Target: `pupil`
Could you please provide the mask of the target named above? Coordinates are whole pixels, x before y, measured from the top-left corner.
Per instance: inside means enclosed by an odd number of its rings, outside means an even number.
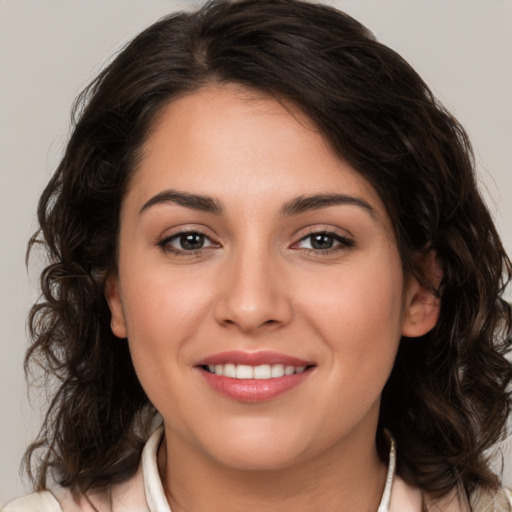
[[[188,250],[196,250],[202,248],[204,241],[204,235],[198,234],[185,234],[187,235],[182,235],[180,239],[180,243],[183,249]]]
[[[320,234],[318,235],[313,235],[311,244],[314,249],[327,249],[332,248],[333,244],[333,240],[331,236],[327,235]]]

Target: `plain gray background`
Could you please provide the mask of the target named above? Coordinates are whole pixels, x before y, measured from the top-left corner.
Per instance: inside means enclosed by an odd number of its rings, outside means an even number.
[[[56,165],[67,140],[71,102],[114,51],[152,21],[173,10],[191,7],[199,2],[154,0],[0,0],[0,323],[1,327],[0,350],[0,504],[25,492],[18,471],[23,450],[38,427],[40,398],[37,393],[32,396],[32,408],[28,403],[22,368],[23,355],[27,344],[25,326],[27,310],[37,295],[38,263],[33,260],[27,271],[24,264],[26,242],[35,229],[35,210],[38,197]],[[424,78],[441,100],[460,120],[469,132],[475,147],[481,185],[508,249],[512,253],[512,174],[509,170],[512,159],[512,0],[339,0],[330,2],[366,24],[379,39],[401,53]],[[512,460],[505,445],[505,482],[512,485]]]

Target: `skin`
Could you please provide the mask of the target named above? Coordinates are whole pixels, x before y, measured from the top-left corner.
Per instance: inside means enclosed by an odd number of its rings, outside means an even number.
[[[232,85],[205,88],[166,105],[156,120],[121,208],[118,272],[109,278],[106,292],[112,313],[114,334],[127,338],[138,377],[152,402],[163,416],[166,436],[159,455],[163,483],[173,511],[289,510],[300,511],[376,511],[384,484],[386,467],[376,454],[375,440],[381,393],[392,368],[401,336],[420,336],[432,328],[436,322],[440,303],[412,278],[404,278],[393,230],[383,202],[368,182],[334,154],[309,120],[299,112],[269,97]],[[196,365],[202,358],[228,350],[251,352],[271,350],[314,362],[315,367],[299,386],[271,400],[251,404],[224,396],[208,386]],[[315,194],[342,194],[356,200],[283,215],[283,207],[300,197]],[[222,208],[222,212],[203,211],[162,199],[161,193],[169,190],[209,196]],[[202,249],[186,252],[179,231],[206,234]],[[311,233],[327,233],[328,252],[313,248]]]

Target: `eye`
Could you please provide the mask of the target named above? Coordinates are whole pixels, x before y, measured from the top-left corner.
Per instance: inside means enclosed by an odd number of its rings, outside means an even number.
[[[317,233],[312,233],[304,237],[295,244],[299,249],[304,249],[312,251],[325,252],[329,252],[351,247],[355,244],[353,241],[336,233],[326,232],[315,232]]]
[[[181,232],[162,240],[159,244],[164,250],[168,250],[177,253],[190,253],[194,254],[203,249],[216,246],[208,236],[200,232],[194,231],[190,231],[186,232]]]

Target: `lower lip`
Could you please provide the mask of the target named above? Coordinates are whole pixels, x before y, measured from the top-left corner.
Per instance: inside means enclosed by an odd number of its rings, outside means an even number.
[[[202,368],[199,369],[207,383],[216,391],[232,399],[245,402],[261,402],[270,400],[279,396],[296,387],[304,381],[311,373],[314,367],[309,367],[304,372],[270,379],[239,379],[221,376],[212,373]]]

